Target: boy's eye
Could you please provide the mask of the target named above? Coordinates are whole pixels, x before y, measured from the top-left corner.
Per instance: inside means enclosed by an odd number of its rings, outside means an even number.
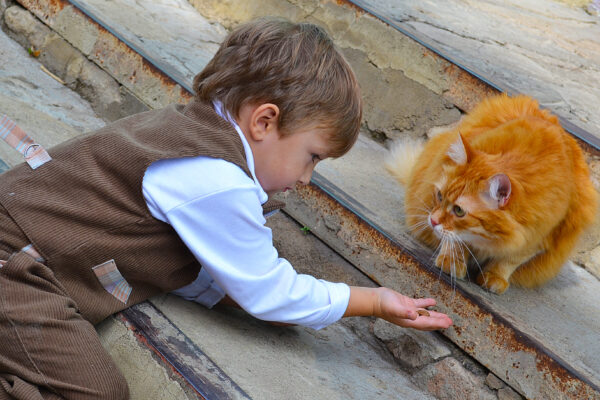
[[[456,205],[453,208],[453,210],[454,214],[458,217],[463,217],[466,213],[460,206]]]
[[[438,201],[441,202],[442,202],[443,198],[440,190],[438,190],[436,194],[437,198]]]

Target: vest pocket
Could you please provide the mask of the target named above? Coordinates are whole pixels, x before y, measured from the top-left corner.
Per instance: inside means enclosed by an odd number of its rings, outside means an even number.
[[[114,259],[112,259],[103,263],[93,267],[92,270],[106,291],[111,294],[120,301],[126,304],[129,298],[132,288],[118,270]]]

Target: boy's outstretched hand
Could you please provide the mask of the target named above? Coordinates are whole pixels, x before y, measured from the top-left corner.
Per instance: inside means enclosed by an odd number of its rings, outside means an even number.
[[[434,330],[447,328],[452,325],[452,321],[446,314],[424,309],[436,304],[435,300],[430,298],[418,299],[410,298],[390,289],[382,287],[378,288],[351,287],[350,300],[346,312],[343,316],[375,316],[386,320],[397,325],[422,330]]]

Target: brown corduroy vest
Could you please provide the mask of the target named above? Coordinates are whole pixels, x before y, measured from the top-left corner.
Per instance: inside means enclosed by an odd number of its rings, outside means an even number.
[[[76,302],[83,316],[94,324],[107,316],[159,293],[185,286],[195,279],[200,266],[170,226],[152,217],[146,205],[142,192],[142,180],[147,167],[156,160],[203,155],[223,159],[237,165],[249,176],[243,145],[235,129],[215,112],[211,106],[194,100],[187,105],[175,105],[125,118],[95,132],[75,138],[51,149],[52,160],[33,171],[25,162],[0,176],[0,202],[45,260],[67,292]],[[120,272],[133,289],[126,305],[105,290],[91,268],[113,258]],[[269,202],[263,206],[265,213],[282,205]]]

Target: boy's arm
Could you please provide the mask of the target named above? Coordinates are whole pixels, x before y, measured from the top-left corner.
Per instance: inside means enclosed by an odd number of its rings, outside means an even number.
[[[384,319],[399,326],[408,327],[423,330],[429,330],[444,329],[452,325],[452,321],[447,315],[433,311],[427,311],[428,315],[419,315],[417,310],[436,305],[435,300],[430,298],[418,299],[413,299],[387,288],[382,287],[376,288],[356,287],[354,286],[350,288],[350,299],[344,317],[355,316],[373,316]]]

